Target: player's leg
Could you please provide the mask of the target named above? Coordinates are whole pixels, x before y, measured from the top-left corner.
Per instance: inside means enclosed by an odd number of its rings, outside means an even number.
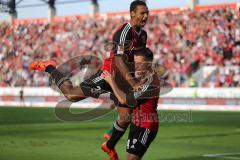
[[[110,158],[111,159],[115,160],[114,156],[115,157],[117,157],[117,154],[114,148],[117,143],[124,134],[129,124],[131,119],[130,118],[130,114],[131,114],[129,109],[127,108],[119,107],[117,108],[119,113],[119,114],[118,118],[109,132],[104,134],[104,136],[108,141],[102,144],[102,150],[108,154]]]
[[[126,150],[128,154],[127,157],[128,160],[140,160],[146,152],[152,142],[155,138],[157,134],[157,130],[150,130],[146,128],[142,128],[138,127],[133,124],[131,124],[128,139],[127,144],[127,148]]]
[[[130,125],[131,117],[131,110],[125,107],[126,108],[122,107],[117,107],[118,115],[117,120],[116,120],[120,126],[125,127],[123,128],[128,127],[129,123]],[[114,124],[115,123],[113,123],[110,128],[104,135],[108,135],[105,137],[105,136],[103,137],[107,140],[109,140],[111,135],[112,135]],[[114,107],[115,109],[115,105],[113,105]]]
[[[118,114],[118,118],[117,121],[120,126],[125,128],[128,127],[129,123],[130,125],[131,119],[131,115],[132,109],[124,107],[117,107]]]
[[[80,86],[73,86],[71,81],[64,75],[59,71],[57,70],[55,61],[50,60],[48,61],[35,61],[29,65],[31,70],[36,70],[49,73],[49,74],[63,94],[69,101],[75,102],[81,100],[85,98],[85,96]]]
[[[111,93],[110,98],[110,99],[114,101],[114,105],[117,107],[118,113],[118,117],[116,121],[117,122],[114,122],[111,128],[104,134],[104,138],[108,140],[112,134],[114,128],[114,124],[117,123],[120,127],[125,128],[127,128],[129,124],[131,119],[130,114],[131,116],[131,110],[127,108],[129,107],[121,104],[113,93],[112,95]],[[128,93],[131,87],[119,71],[118,68],[114,68],[114,71],[115,79],[114,79],[116,83],[122,91]],[[134,63],[128,63],[128,67],[131,72],[133,73],[134,71]],[[113,66],[115,66],[114,64]]]
[[[127,160],[141,160],[141,156],[140,158],[139,156],[129,153],[127,155]]]
[[[89,79],[87,79],[84,81],[78,86],[73,86],[72,83],[69,79],[63,80],[63,84],[60,86],[59,87],[63,93],[69,100],[74,101],[78,101],[88,97],[98,98],[101,94],[106,93],[111,91],[111,87],[106,83],[104,79],[101,78],[102,71],[100,69],[96,74],[92,75]],[[57,69],[56,72],[58,72]]]
[[[83,92],[81,87],[79,86],[73,86],[73,85],[70,79],[67,79],[63,81],[62,84],[58,85],[59,88],[63,94],[69,101],[76,102],[86,98],[86,97]]]
[[[118,117],[116,121],[114,123],[112,128],[111,129],[112,132],[110,136],[109,135],[110,139],[107,142],[107,146],[111,149],[113,149],[118,142],[124,134],[129,125],[131,121],[131,109],[129,108],[121,107],[117,107],[118,113]]]
[[[118,158],[119,160],[118,155],[115,149],[112,149],[108,148],[107,144],[106,146],[106,142],[102,144],[101,149],[108,154],[110,160],[118,160]]]
[[[104,133],[103,137],[107,140],[109,140],[113,132],[115,122],[116,124],[116,121],[118,125],[123,128],[127,128],[130,123],[131,119],[131,109],[129,108],[125,105],[121,105],[120,103],[114,95],[112,94],[110,97],[110,99],[114,101],[114,105],[112,105],[116,107],[118,112],[118,116],[116,120],[112,125],[109,130],[105,133]]]

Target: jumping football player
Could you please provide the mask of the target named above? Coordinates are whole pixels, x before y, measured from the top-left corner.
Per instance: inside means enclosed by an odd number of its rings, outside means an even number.
[[[157,134],[158,130],[158,121],[157,106],[159,97],[160,89],[160,81],[158,76],[156,72],[154,72],[152,66],[153,54],[151,50],[147,48],[143,48],[133,51],[134,55],[135,69],[136,76],[141,83],[141,90],[128,92],[128,93],[123,92],[116,83],[113,76],[107,71],[103,71],[102,75],[101,75],[103,79],[108,82],[112,89],[115,95],[118,99],[121,104],[129,105],[134,107],[131,117],[131,125],[128,138],[127,145],[127,153],[128,151],[127,160],[140,160],[143,156],[147,150],[151,143],[155,138]]]
[[[30,70],[36,70],[41,71],[49,73],[51,77],[54,81],[63,94],[69,101],[76,102],[86,98],[87,97],[91,97],[98,98],[101,94],[106,92],[111,91],[111,87],[107,84],[105,80],[101,78],[102,71],[105,70],[111,73],[114,71],[118,80],[122,79],[125,81],[122,81],[124,90],[129,90],[129,88],[137,88],[138,84],[135,79],[133,75],[128,74],[135,71],[128,66],[128,62],[133,62],[133,55],[130,53],[133,48],[144,47],[146,46],[147,34],[142,28],[144,27],[147,22],[149,12],[147,6],[145,2],[138,0],[136,0],[131,3],[130,8],[130,22],[124,24],[120,26],[113,36],[113,44],[116,44],[112,50],[109,58],[105,60],[101,70],[91,77],[83,82],[78,86],[73,86],[71,81],[67,77],[57,70],[56,66],[57,66],[56,62],[52,60],[44,61],[36,61],[30,64]],[[117,157],[117,153],[115,152],[114,147],[118,140],[121,138],[129,124],[129,121],[125,121],[124,115],[128,115],[132,111],[124,105],[123,106],[116,104],[120,113],[121,111],[120,118],[114,124],[113,131],[110,139],[107,144],[108,149],[110,149],[109,156],[115,158],[113,157]],[[99,92],[93,92],[95,88]]]

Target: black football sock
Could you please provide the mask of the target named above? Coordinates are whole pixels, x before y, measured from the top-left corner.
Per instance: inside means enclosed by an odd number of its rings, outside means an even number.
[[[45,70],[47,72],[50,74],[55,70],[56,70],[56,67],[52,66],[53,65],[48,65]]]
[[[49,73],[51,77],[57,86],[60,87],[62,83],[66,80],[67,80],[69,79],[60,72],[56,69],[57,68],[51,65],[48,66],[47,66],[45,71]]]
[[[113,149],[120,139],[124,134],[127,128],[123,128],[119,126],[117,122],[115,122],[114,125],[111,137],[107,142],[107,147],[111,149]]]
[[[107,134],[111,136],[113,131],[114,125],[113,123],[111,127],[107,132]]]

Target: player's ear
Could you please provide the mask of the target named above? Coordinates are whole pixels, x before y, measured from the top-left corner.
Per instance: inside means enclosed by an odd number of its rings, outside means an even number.
[[[135,17],[135,12],[133,11],[130,12],[130,17],[133,18]]]

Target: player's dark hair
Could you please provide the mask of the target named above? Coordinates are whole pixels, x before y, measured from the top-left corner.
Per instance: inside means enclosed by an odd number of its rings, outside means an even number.
[[[152,61],[153,59],[153,52],[148,48],[143,47],[135,49],[134,50],[133,48],[132,53],[137,56],[142,56],[147,60],[148,60]]]
[[[137,7],[137,6],[142,5],[147,7],[146,3],[144,1],[138,0],[134,0],[130,5],[130,12],[135,10]]]

